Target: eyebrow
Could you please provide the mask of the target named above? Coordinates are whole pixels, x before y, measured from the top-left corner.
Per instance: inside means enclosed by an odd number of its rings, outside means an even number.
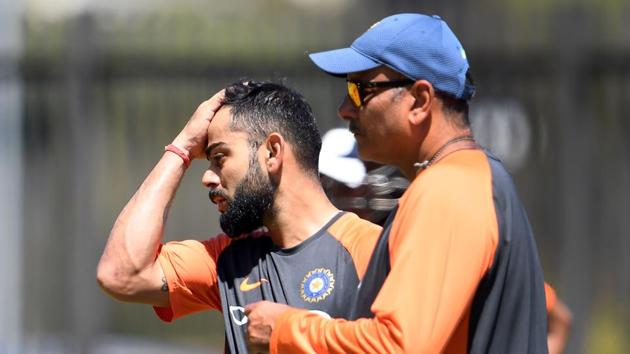
[[[212,150],[222,145],[225,145],[225,142],[220,141],[212,144],[208,146],[205,150],[206,157],[210,156]]]

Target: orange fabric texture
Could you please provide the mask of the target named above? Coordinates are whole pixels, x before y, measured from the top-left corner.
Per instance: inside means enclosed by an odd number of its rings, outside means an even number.
[[[346,213],[328,229],[329,233],[342,244],[351,255],[356,268],[359,279],[363,278],[373,250],[381,231],[381,227],[375,224],[363,221],[355,214],[351,213]]]
[[[298,310],[293,310],[280,317],[271,337],[271,353],[357,353],[464,353],[467,345],[468,321],[471,302],[480,281],[491,267],[498,244],[498,226],[493,202],[491,170],[483,151],[467,150],[453,153],[419,175],[412,183],[401,199],[398,211],[394,220],[389,240],[391,270],[371,308],[375,318],[350,321],[337,319],[329,320]]]
[[[231,239],[224,234],[205,241],[190,240],[166,243],[161,248],[158,255],[158,260],[163,270],[169,286],[169,294],[170,308],[153,307],[156,313],[163,321],[170,322],[180,317],[197,312],[210,309],[221,310],[220,296],[217,284],[217,273],[216,266],[219,255],[230,244]]]

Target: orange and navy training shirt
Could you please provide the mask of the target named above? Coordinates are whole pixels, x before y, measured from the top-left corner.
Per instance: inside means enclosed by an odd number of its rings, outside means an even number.
[[[158,259],[163,269],[169,288],[170,308],[155,307],[156,314],[163,320],[168,322],[185,315],[203,310],[214,309],[223,311],[226,331],[226,353],[247,353],[246,330],[247,319],[243,308],[248,304],[264,300],[287,304],[294,307],[323,312],[332,317],[348,317],[351,301],[356,293],[357,286],[364,273],[381,228],[350,213],[339,213],[315,234],[297,246],[287,249],[280,249],[272,243],[271,238],[260,232],[236,239],[222,235],[202,242],[193,240],[167,243],[160,248]]]
[[[395,215],[386,222],[363,279],[349,319],[325,319],[293,308],[279,317],[273,330],[270,345],[270,353],[547,353],[545,295],[542,272],[535,243],[526,214],[510,177],[498,160],[480,150],[460,150],[449,155],[417,176],[401,199]]]

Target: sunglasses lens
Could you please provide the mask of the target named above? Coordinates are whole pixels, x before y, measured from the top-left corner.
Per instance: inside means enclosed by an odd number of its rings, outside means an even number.
[[[353,103],[356,107],[360,107],[361,105],[361,99],[360,95],[359,90],[356,83],[348,81],[347,83],[347,87],[348,95]]]

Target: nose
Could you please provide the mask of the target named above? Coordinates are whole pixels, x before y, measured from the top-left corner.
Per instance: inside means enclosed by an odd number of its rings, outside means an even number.
[[[219,176],[209,168],[203,173],[202,178],[202,183],[205,187],[209,188],[214,189],[220,186],[221,184]]]
[[[348,121],[357,118],[357,109],[351,101],[348,95],[345,95],[344,99],[343,100],[337,109],[338,115],[342,120]]]

